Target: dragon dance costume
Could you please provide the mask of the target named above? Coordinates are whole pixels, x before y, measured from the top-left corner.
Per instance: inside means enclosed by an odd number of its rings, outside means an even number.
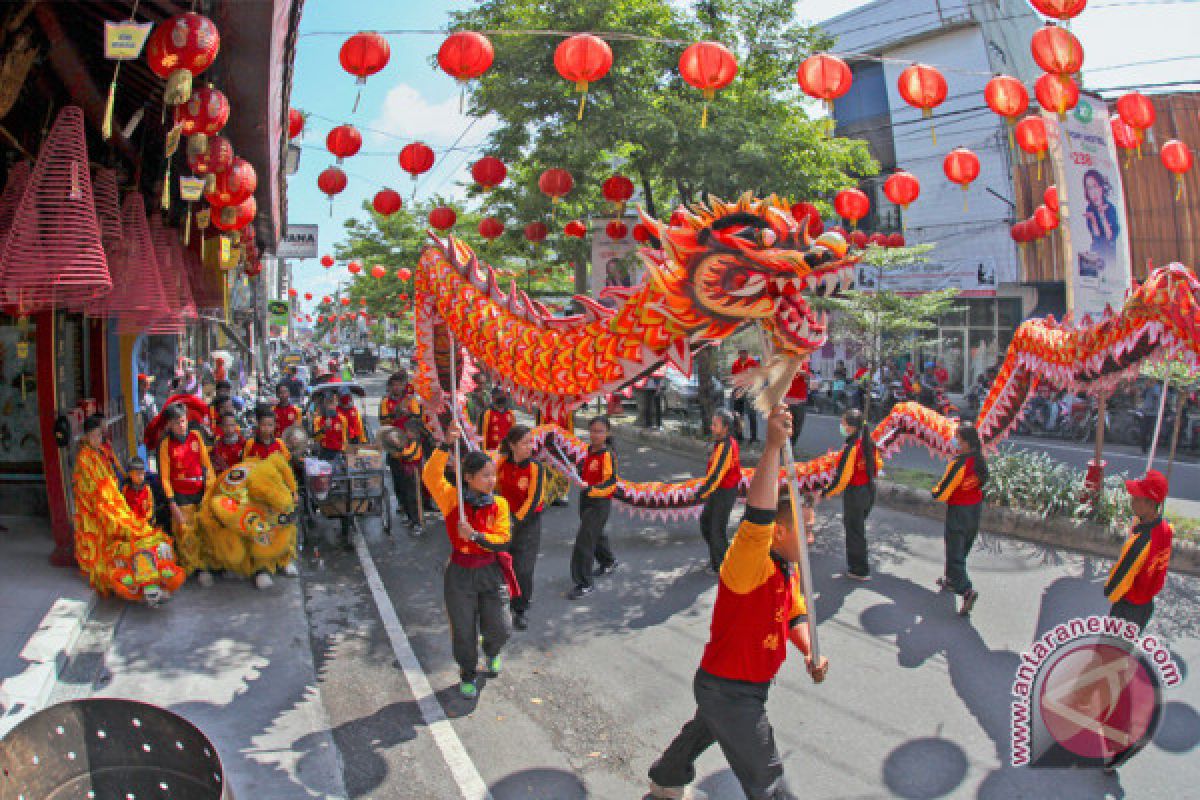
[[[111,593],[130,601],[161,600],[161,592],[175,592],[186,578],[185,572],[176,562],[170,537],[131,510],[118,486],[108,455],[84,442],[79,449],[73,474],[75,544],[76,558],[90,585],[103,595]]]

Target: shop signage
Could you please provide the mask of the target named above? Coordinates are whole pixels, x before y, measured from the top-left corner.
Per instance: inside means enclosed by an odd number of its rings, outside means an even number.
[[[276,254],[278,258],[282,259],[295,258],[293,259],[314,258],[318,255],[318,225],[312,224],[288,224],[286,234],[279,244]]]
[[[180,195],[182,200],[187,203],[196,202],[202,197],[205,185],[205,179],[191,176],[180,176],[179,180],[180,188]]]
[[[968,262],[957,262],[953,265],[933,262],[918,263],[882,272],[875,267],[859,264],[856,279],[856,289],[871,293],[880,289],[913,295],[949,288],[957,289],[961,297],[995,297],[997,280],[995,260],[981,255],[973,266]]]
[[[131,20],[116,22],[105,20],[105,58],[112,60],[133,60],[139,57],[145,42],[152,28],[152,23],[137,23]]]

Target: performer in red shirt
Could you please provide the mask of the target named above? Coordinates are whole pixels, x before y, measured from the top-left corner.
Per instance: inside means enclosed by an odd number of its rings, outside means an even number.
[[[210,458],[216,473],[223,473],[241,461],[246,442],[234,413],[224,412],[218,422],[217,435],[210,452]]]
[[[784,401],[787,405],[792,416],[792,431],[790,444],[794,447],[798,440],[804,424],[809,393],[809,383],[811,375],[808,359],[805,359],[793,379],[784,397]]]
[[[287,447],[276,435],[277,430],[276,426],[278,406],[273,409],[266,406],[260,406],[256,411],[256,426],[253,437],[245,443],[242,455],[242,461],[259,460],[264,460],[276,452],[282,453],[287,460],[291,461],[291,455]]]
[[[344,454],[348,441],[349,424],[345,416],[339,410],[336,397],[330,392],[326,392],[321,395],[322,408],[312,421],[313,434],[318,446],[318,457],[329,462]]]
[[[500,454],[497,464],[497,491],[507,501],[512,517],[512,536],[510,550],[515,575],[521,593],[510,600],[513,625],[517,630],[525,630],[528,626],[526,615],[532,599],[534,571],[540,547],[541,531],[541,519],[545,504],[546,468],[532,460],[533,446],[531,430],[523,425],[514,425],[500,444]]]
[[[958,453],[948,466],[944,475],[932,491],[934,499],[947,504],[944,538],[945,544],[945,573],[937,582],[940,589],[952,591],[961,597],[960,616],[970,615],[979,593],[973,588],[966,569],[966,558],[978,533],[983,505],[983,488],[988,478],[988,470],[978,431],[971,423],[960,423],[956,438]]]
[[[940,362],[935,364],[934,373],[934,377],[940,387],[945,388],[949,380],[949,372]]]
[[[294,425],[300,423],[301,415],[300,408],[291,402],[290,390],[287,384],[281,382],[277,387],[277,403],[274,407],[275,425],[275,430],[280,433],[284,432]]]
[[[132,513],[139,519],[153,524],[154,508],[154,501],[152,492],[149,485],[145,483],[145,462],[139,457],[134,457],[129,461],[126,472],[128,480],[121,492]]]
[[[482,439],[482,448],[488,452],[496,451],[515,423],[515,415],[509,407],[509,400],[507,395],[501,388],[494,388],[491,394],[491,405],[482,413],[479,423],[479,432]]]
[[[748,429],[751,442],[757,441],[757,420],[753,406],[744,393],[735,390],[733,409],[739,416]],[[750,355],[747,349],[743,348],[738,350],[738,355],[731,367],[731,375],[736,376],[748,370],[759,366],[759,361]],[[743,431],[739,429],[736,437],[741,440]]]
[[[795,564],[801,554],[799,535],[793,524],[790,504],[778,494],[780,449],[789,442],[791,418],[786,406],[780,405],[768,417],[765,449],[748,490],[746,513],[722,565],[709,638],[692,685],[698,710],[650,769],[651,797],[672,800],[686,797],[685,787],[695,779],[694,761],[716,741],[748,798],[796,800],[784,779],[782,763],[765,707],[769,689],[785,659],[788,640],[805,655],[806,666],[814,682],[823,681],[828,671],[827,658],[814,665],[805,617],[807,613]]]
[[[881,462],[860,410],[851,408],[842,416],[841,429],[845,442],[833,480],[823,493],[825,497],[843,494],[843,521],[846,539],[847,577],[855,580],[866,581],[870,576],[867,553],[866,531],[865,524],[875,499],[875,478]]]
[[[338,411],[346,420],[348,441],[352,443],[362,443],[366,442],[365,430],[360,413],[354,402],[353,396],[350,391],[344,389],[340,392]]]
[[[615,456],[608,447],[611,425],[607,417],[599,416],[592,419],[588,426],[590,445],[581,469],[581,476],[584,486],[580,495],[580,522],[570,564],[570,572],[575,585],[567,595],[568,599],[577,600],[594,590],[594,578],[610,573],[617,568],[618,562],[611,549],[605,529],[610,512],[617,481],[617,468]],[[599,560],[599,568],[593,566]]]
[[[1130,496],[1135,522],[1119,558],[1113,567],[1104,588],[1105,595],[1113,604],[1108,615],[1136,623],[1144,632],[1154,610],[1154,599],[1164,586],[1172,549],[1173,527],[1162,518],[1162,506],[1167,498],[1169,490],[1167,479],[1157,470],[1149,470],[1142,479],[1126,481],[1125,486]]]
[[[179,565],[188,573],[196,572],[201,586],[211,586],[213,576],[207,571],[204,550],[196,525],[196,514],[203,497],[207,480],[215,471],[206,446],[198,431],[189,431],[187,412],[183,405],[176,403],[164,409],[167,431],[160,444],[158,452],[158,468],[164,493],[170,508],[172,519],[172,531]]]
[[[739,445],[733,435],[734,417],[729,411],[719,410],[713,415],[711,426],[714,445],[708,461],[705,481],[699,492],[699,497],[705,500],[700,519],[701,533],[709,548],[709,572],[715,574],[719,571],[728,546],[727,525],[737,499],[741,476]]]

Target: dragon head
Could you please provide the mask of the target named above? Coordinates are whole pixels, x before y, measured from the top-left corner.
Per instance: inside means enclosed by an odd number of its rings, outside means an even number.
[[[758,322],[772,338],[775,351],[787,355],[804,355],[824,345],[827,319],[812,310],[803,294],[807,291],[817,295],[830,295],[853,286],[856,259],[847,255],[847,244],[839,234],[825,233],[813,240],[807,233],[807,222],[797,222],[784,202],[773,195],[761,200],[746,192],[736,203],[727,203],[710,196],[707,203],[680,209],[669,227],[643,215],[643,221],[663,243],[662,257],[648,261],[652,276],[664,290],[664,297],[680,299],[665,310],[697,339],[718,339],[747,322]]]

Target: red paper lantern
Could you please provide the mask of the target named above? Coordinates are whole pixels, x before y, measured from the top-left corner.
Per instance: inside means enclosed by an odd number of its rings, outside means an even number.
[[[210,86],[203,86],[193,91],[188,101],[176,107],[174,115],[175,123],[182,127],[182,134],[189,137],[195,137],[193,148],[203,151],[207,148],[207,140],[221,131],[227,123],[230,113],[229,103],[224,93]]]
[[[921,109],[924,117],[928,118],[932,116],[932,110],[946,99],[948,88],[945,78],[935,67],[919,63],[915,63],[902,71],[898,80],[898,90],[905,102],[914,107]]]
[[[486,190],[497,186],[504,181],[507,175],[507,167],[499,158],[488,156],[478,160],[471,168],[471,172],[475,181]]]
[[[398,295],[398,299],[402,302],[406,302],[408,301],[408,297],[407,293],[401,293]]]
[[[493,217],[486,217],[479,222],[478,229],[480,236],[489,241],[496,239],[504,233],[504,223]]]
[[[1064,21],[1074,18],[1083,11],[1087,4],[1087,0],[1029,0],[1036,10],[1045,16]]]
[[[411,279],[412,273],[410,269],[406,268],[400,268],[397,272],[397,277],[402,281],[407,281]]]
[[[327,148],[336,158],[336,163],[341,164],[344,159],[356,155],[360,150],[363,142],[361,134],[352,125],[344,124],[331,129],[327,135],[326,142]]]
[[[205,198],[213,207],[218,207],[239,205],[257,189],[257,179],[256,172],[250,163],[239,157],[235,158],[228,169],[216,175],[210,186],[205,192]]]
[[[1026,233],[1027,229],[1023,220],[1012,225],[1010,228],[1010,235],[1013,241],[1019,244],[1025,243],[1029,240]]]
[[[227,139],[221,136],[212,136],[207,143],[207,148],[202,152],[189,152],[187,158],[190,170],[197,175],[214,175],[219,174],[229,169],[235,158],[233,147]]]
[[[1069,77],[1044,74],[1035,83],[1035,95],[1040,106],[1048,112],[1056,113],[1060,119],[1065,117],[1066,112],[1074,108],[1078,103],[1080,94],[1077,84]]]
[[[305,125],[305,118],[302,112],[294,108],[289,108],[288,115],[288,131],[289,139],[294,139],[303,132]]]
[[[709,102],[714,98],[715,92],[728,86],[736,77],[738,70],[736,59],[728,49],[719,43],[711,41],[701,41],[688,46],[681,55],[679,69],[682,77],[689,84],[701,90],[705,101],[701,122],[701,128],[706,128]]]
[[[906,243],[903,235],[899,233],[891,233],[886,238],[885,246],[891,248],[897,248],[904,247]]]
[[[589,84],[603,78],[612,66],[612,52],[606,42],[591,34],[580,33],[567,38],[557,46],[554,56],[554,65],[559,74],[566,80],[575,84],[576,91],[581,93],[581,97],[577,119],[582,119]]]
[[[401,196],[395,191],[389,188],[385,188],[376,193],[372,202],[373,207],[376,212],[385,217],[389,217],[401,210],[403,203]]]
[[[1079,72],[1082,67],[1084,56],[1083,48],[1078,39],[1068,30],[1048,22],[1044,27],[1035,32],[1031,39],[1031,53],[1035,62],[1048,74],[1069,78]]]
[[[848,240],[851,245],[859,249],[864,249],[867,245],[869,240],[868,236],[864,231],[854,230],[848,235]]]
[[[243,267],[243,271],[248,278],[255,278],[263,271],[263,265],[260,259],[256,258],[247,260]]]
[[[1035,155],[1040,161],[1044,156],[1048,148],[1048,136],[1044,120],[1041,116],[1031,115],[1020,120],[1017,124],[1014,131],[1017,145],[1025,152],[1031,155]]]
[[[297,297],[298,293],[294,288],[289,288],[287,291],[288,296],[293,298]]]
[[[405,146],[400,152],[398,159],[400,165],[405,172],[409,173],[414,180],[420,175],[430,170],[434,164],[435,158],[434,151],[424,143],[414,142]]]
[[[981,167],[979,159],[970,149],[960,147],[952,151],[945,157],[943,165],[945,174],[950,181],[961,186],[964,191],[968,189],[970,184],[979,176]]]
[[[552,199],[552,202],[557,203],[574,188],[574,179],[567,170],[559,168],[546,169],[540,176],[538,183],[540,190]]]
[[[836,56],[825,54],[816,54],[807,58],[799,67],[797,73],[797,81],[804,92],[810,96],[824,101],[831,112],[834,100],[846,94],[852,84],[852,73],[846,63]]]
[[[1183,179],[1184,174],[1192,168],[1194,159],[1191,151],[1187,144],[1179,140],[1173,139],[1164,143],[1160,151],[1160,158],[1165,168],[1174,174],[1177,184],[1176,199],[1178,200],[1182,194],[1184,186]]]
[[[1050,231],[1056,229],[1059,224],[1059,219],[1057,214],[1045,204],[1039,206],[1035,209],[1033,217],[1039,228],[1045,231]]]
[[[450,34],[443,42],[438,51],[437,58],[440,68],[458,81],[463,82],[479,77],[490,68],[494,60],[494,49],[489,39],[482,34],[472,31],[463,31]]]
[[[335,263],[333,257],[327,254],[321,257],[320,263],[323,267],[327,269],[332,267]]]
[[[669,225],[672,227],[678,227],[684,225],[686,221],[686,210],[681,206],[672,212],[669,218]]]
[[[652,237],[652,234],[649,228],[643,224],[638,223],[633,226],[632,235],[635,241],[642,244],[649,243]]]
[[[814,238],[820,235],[824,230],[824,226],[819,209],[813,203],[801,202],[791,206],[790,211],[793,217],[798,223],[804,224],[807,219],[807,232],[809,236]]]
[[[903,170],[899,170],[887,178],[884,184],[884,193],[892,203],[905,209],[920,196],[920,184],[918,179],[911,173]]]
[[[1128,124],[1119,116],[1114,116],[1110,118],[1110,123],[1113,135],[1115,145],[1119,148],[1127,150],[1137,149],[1140,145],[1140,132]]]
[[[838,215],[850,221],[852,226],[856,226],[857,222],[868,214],[870,209],[870,201],[866,194],[858,189],[852,188],[839,191],[835,197],[834,203],[835,211]]]
[[[327,295],[322,297],[322,301],[321,299],[322,304],[327,305],[331,304],[332,301],[330,296]]]
[[[610,239],[618,241],[624,239],[628,234],[628,228],[625,223],[618,220],[613,220],[606,224],[606,233]]]
[[[347,265],[347,269],[351,274],[355,275],[359,274],[362,270],[361,264],[356,261],[352,261]]]
[[[254,196],[250,196],[238,205],[229,205],[213,209],[212,224],[219,230],[226,232],[238,231],[251,223],[257,215],[257,208]]]
[[[524,229],[524,236],[530,242],[536,244],[545,240],[548,235],[548,228],[543,222],[533,222],[526,225]]]
[[[879,247],[886,247],[887,238],[883,233],[873,233],[868,239],[868,245],[873,245]]]
[[[158,77],[167,80],[163,98],[165,105],[176,106],[186,102],[191,94],[192,78],[210,67],[217,55],[220,43],[219,33],[213,22],[200,14],[188,12],[178,15],[156,25],[147,40],[145,47],[147,64]]]
[[[1156,117],[1156,109],[1151,99],[1138,92],[1134,91],[1121,96],[1116,102],[1116,106],[1119,116],[1125,123],[1136,131],[1139,145],[1143,137],[1144,131],[1155,125]]]
[[[373,278],[380,279],[387,275],[388,271],[386,268],[381,265],[374,265],[371,269],[370,273]]]
[[[381,71],[390,61],[390,46],[383,36],[374,32],[360,32],[348,38],[341,48],[339,54],[339,60],[344,70],[356,77],[356,84],[365,84],[367,78]]]
[[[602,183],[601,190],[603,195],[607,201],[621,209],[632,198],[634,191],[634,184],[627,176],[615,174]]]
[[[1059,202],[1057,185],[1049,185],[1044,191],[1043,195],[1044,205],[1056,214],[1059,212]]]
[[[319,174],[317,183],[320,190],[329,197],[330,205],[330,213],[332,217],[332,204],[334,196],[342,192],[346,187],[348,182],[345,173],[337,167],[331,167],[327,168]]]
[[[305,301],[310,301],[314,298],[311,292],[305,292],[304,297]]]
[[[996,114],[1005,118],[1011,124],[1015,123],[1016,118],[1025,113],[1029,105],[1029,97],[1027,89],[1022,82],[1012,76],[1004,75],[997,75],[990,80],[985,88],[985,100],[990,109]]]
[[[350,305],[351,301],[349,297],[342,297],[340,301],[343,307],[347,307]]]
[[[563,233],[567,236],[583,239],[587,233],[587,228],[580,220],[571,220],[564,226]]]
[[[430,225],[438,230],[444,231],[453,227],[457,221],[456,212],[451,208],[442,206],[434,209],[429,213],[428,220]]]

